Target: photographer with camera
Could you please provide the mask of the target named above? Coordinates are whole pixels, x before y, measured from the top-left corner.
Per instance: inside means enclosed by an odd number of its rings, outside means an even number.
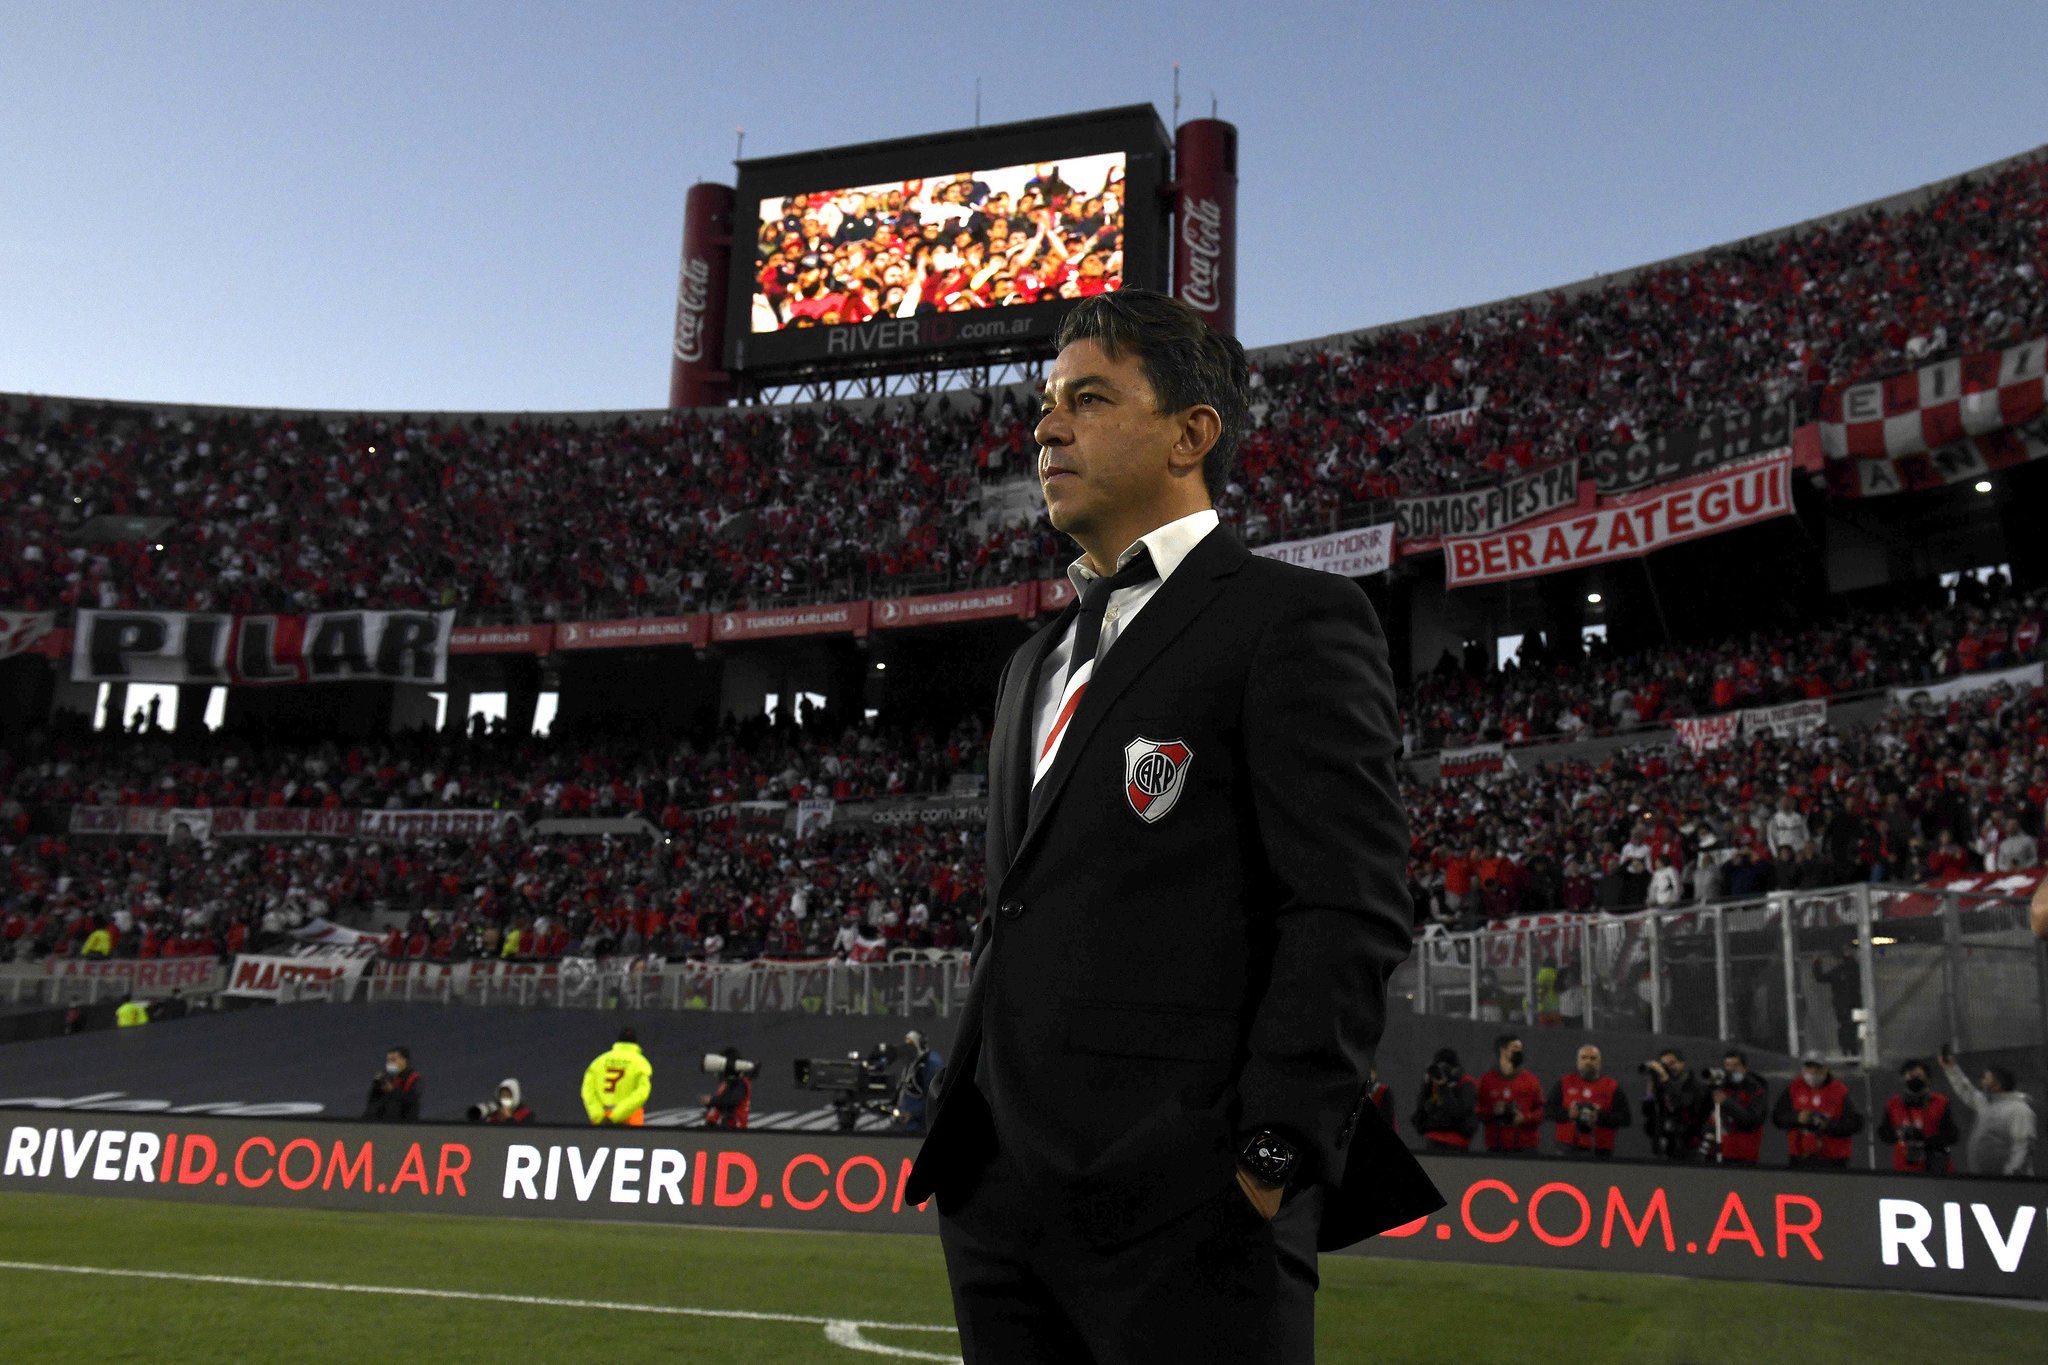
[[[1524,1048],[1518,1035],[1504,1033],[1495,1039],[1496,1064],[1478,1079],[1476,1098],[1488,1152],[1498,1154],[1533,1154],[1538,1148],[1545,1103],[1539,1079],[1523,1068]]]
[[[636,1031],[629,1026],[619,1030],[615,1044],[591,1062],[585,1073],[581,1095],[590,1124],[597,1125],[641,1126],[644,1122],[644,1109],[651,1092],[651,1065],[638,1043]]]
[[[403,1046],[394,1046],[387,1051],[383,1071],[372,1080],[364,1116],[365,1120],[380,1122],[413,1122],[419,1119],[424,1085],[419,1074],[413,1067],[409,1049]]]
[[[1880,1140],[1893,1144],[1893,1170],[1904,1173],[1950,1174],[1953,1149],[1962,1138],[1947,1096],[1931,1091],[1929,1069],[1926,1059],[1913,1058],[1904,1062],[1900,1069],[1903,1090],[1889,1098],[1875,1132]]]
[[[517,1078],[507,1078],[500,1083],[492,1100],[472,1105],[466,1112],[470,1122],[528,1124],[536,1122],[536,1113],[522,1102],[522,1088]]]
[[[1568,1157],[1612,1159],[1618,1130],[1628,1124],[1628,1109],[1618,1081],[1601,1073],[1602,1054],[1597,1046],[1589,1044],[1578,1049],[1575,1072],[1561,1077],[1552,1087],[1546,1114],[1556,1125],[1555,1138],[1560,1154]]]
[[[1846,1084],[1832,1075],[1825,1061],[1811,1055],[1803,1061],[1801,1074],[1781,1093],[1773,1111],[1773,1122],[1788,1133],[1788,1155],[1792,1168],[1847,1169],[1852,1155],[1851,1137],[1862,1129],[1865,1119],[1853,1106]]]
[[[1455,1049],[1443,1048],[1438,1051],[1427,1069],[1412,1122],[1431,1150],[1467,1151],[1479,1126],[1476,1114],[1476,1088],[1471,1078],[1465,1074]]]
[[[1769,1093],[1767,1081],[1750,1071],[1745,1053],[1732,1048],[1725,1053],[1719,1074],[1710,1072],[1707,1079],[1711,1089],[1712,1120],[1701,1141],[1709,1160],[1717,1160],[1722,1164],[1757,1165],[1761,1155],[1764,1129],[1769,1115]]]
[[[1659,1158],[1675,1161],[1690,1160],[1697,1156],[1709,1114],[1708,1092],[1689,1071],[1680,1050],[1666,1047],[1657,1057],[1639,1064],[1638,1071],[1649,1079],[1642,1110],[1653,1151]]]
[[[705,1073],[720,1076],[719,1084],[713,1093],[699,1096],[705,1106],[704,1127],[743,1130],[749,1126],[752,1077],[756,1069],[755,1064],[740,1057],[737,1047],[730,1044],[720,1052],[704,1055],[702,1066]]]
[[[906,1033],[903,1043],[909,1054],[902,1071],[891,1113],[892,1126],[899,1132],[920,1133],[924,1132],[928,1105],[936,1096],[943,1067],[943,1057],[932,1050],[923,1032],[913,1029]]]

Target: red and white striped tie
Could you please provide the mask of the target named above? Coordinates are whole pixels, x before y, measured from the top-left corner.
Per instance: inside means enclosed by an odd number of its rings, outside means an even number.
[[[1034,767],[1033,815],[1043,786],[1042,781],[1055,762],[1061,740],[1093,673],[1104,616],[1113,592],[1151,580],[1158,575],[1148,549],[1141,544],[1139,552],[1112,577],[1092,579],[1084,589],[1075,627],[1072,653],[1063,684],[1060,706]]]

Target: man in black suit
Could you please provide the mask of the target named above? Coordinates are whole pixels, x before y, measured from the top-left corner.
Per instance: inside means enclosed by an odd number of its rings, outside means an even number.
[[[1064,321],[1036,435],[1049,518],[1086,552],[1067,571],[1081,597],[1012,656],[998,688],[987,843],[989,912],[975,931],[973,981],[950,1072],[908,1188],[914,1200],[935,1194],[967,1362],[1311,1361],[1317,1254],[1425,1216],[1444,1201],[1367,1099],[1389,975],[1409,950],[1413,915],[1406,885],[1407,831],[1394,780],[1399,735],[1384,637],[1365,594],[1350,580],[1250,555],[1212,510],[1249,420],[1244,351],[1177,301],[1145,290],[1089,297]]]

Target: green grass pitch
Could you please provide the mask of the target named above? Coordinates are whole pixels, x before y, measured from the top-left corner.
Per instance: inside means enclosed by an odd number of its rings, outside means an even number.
[[[689,1361],[708,1365],[953,1358],[950,1310],[937,1240],[897,1234],[782,1233],[437,1216],[312,1212],[11,1193],[0,1207],[0,1356],[10,1360],[179,1361]],[[2036,1313],[1961,1301],[1616,1274],[1429,1265],[1350,1257],[1324,1257],[1318,1356],[1323,1362],[1434,1362],[1565,1359],[1577,1364],[1944,1359],[1962,1342],[1985,1360],[2043,1360],[2045,1319]],[[241,1278],[296,1285],[85,1275],[27,1265]],[[469,1298],[463,1294],[558,1300],[548,1303]]]

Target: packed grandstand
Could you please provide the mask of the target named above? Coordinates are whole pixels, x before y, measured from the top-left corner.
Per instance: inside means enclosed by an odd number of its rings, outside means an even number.
[[[781,823],[782,809],[973,793],[987,771],[989,694],[956,697],[950,715],[874,715],[845,695],[799,718],[736,713],[659,733],[567,723],[545,737],[454,721],[444,731],[312,738],[246,726],[100,724],[53,701],[35,724],[9,723],[0,753],[0,952],[10,957],[231,955],[320,920],[374,928],[390,957],[657,956],[710,962],[959,947],[984,899],[981,835],[971,806],[806,829]],[[22,397],[0,399],[0,608],[62,630],[83,610],[296,612],[355,607],[452,609],[464,625],[652,617],[1056,581],[1071,551],[1046,522],[990,495],[1031,477],[1031,402],[1013,390],[929,398],[607,416],[268,414]],[[2037,576],[2003,570],[1897,579],[1805,612],[1759,610],[1755,629],[1624,646],[1530,627],[1513,658],[1477,647],[1407,661],[1403,710],[1411,756],[1498,745],[1497,761],[1462,776],[1418,762],[1406,783],[1418,924],[1470,926],[1534,913],[1684,906],[1841,882],[1919,883],[2037,867],[2048,763],[2041,670],[2047,598]],[[1266,545],[1386,520],[1390,499],[1485,486],[1730,411],[1784,403],[1810,418],[1828,389],[2013,345],[2048,330],[2048,158],[2036,153],[1910,198],[1536,297],[1255,353],[1256,426],[1218,508],[1251,545]],[[439,838],[118,838],[80,810],[497,811],[486,831]],[[1800,723],[1700,741],[1687,722],[1793,703],[1821,704]],[[548,822],[639,821],[597,834]]]

